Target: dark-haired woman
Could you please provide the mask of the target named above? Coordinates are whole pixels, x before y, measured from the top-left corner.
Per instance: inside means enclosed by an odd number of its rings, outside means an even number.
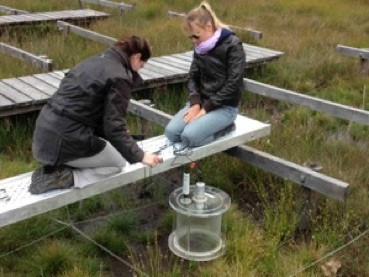
[[[126,114],[131,95],[132,89],[141,84],[142,79],[137,72],[151,56],[150,48],[146,40],[140,37],[132,36],[119,41],[115,45],[104,52],[93,56],[80,63],[66,73],[58,89],[43,108],[40,113],[34,130],[32,147],[34,158],[42,164],[33,174],[29,191],[34,194],[42,193],[53,189],[85,186],[120,172],[127,162],[134,163],[140,162],[153,167],[162,161],[161,157],[143,151],[132,138],[127,129]]]

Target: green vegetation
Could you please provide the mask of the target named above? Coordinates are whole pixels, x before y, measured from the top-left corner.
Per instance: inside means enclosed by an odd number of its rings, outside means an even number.
[[[224,190],[232,196],[233,205],[227,216],[227,254],[213,262],[201,263],[183,261],[168,251],[167,240],[174,217],[167,204],[167,195],[176,185],[173,176],[179,178],[180,172],[175,171],[128,186],[0,229],[0,276],[111,276],[134,270],[140,276],[324,276],[323,268],[330,262],[336,262],[339,276],[365,276],[369,274],[369,207],[368,203],[369,189],[369,126],[350,122],[296,106],[244,92],[242,114],[273,124],[271,135],[253,142],[253,147],[295,163],[316,162],[323,166],[322,173],[349,183],[351,188],[347,203],[341,203],[313,193],[315,208],[310,214],[310,229],[301,231],[298,227],[308,194],[303,188],[223,154],[214,155],[198,162],[199,176],[207,184]],[[223,22],[234,25],[251,27],[264,33],[262,41],[253,41],[242,35],[244,41],[285,52],[283,57],[259,70],[251,70],[246,77],[262,82],[342,104],[369,110],[368,92],[369,76],[358,75],[358,60],[338,53],[335,49],[337,44],[359,47],[369,47],[369,8],[366,0],[316,1],[291,0],[257,1],[234,0],[226,1],[208,0]],[[136,6],[120,18],[119,12],[108,8],[85,4],[88,8],[112,13],[110,18],[92,23],[89,29],[118,39],[124,35],[137,34],[147,37],[151,43],[154,56],[188,51],[192,44],[181,31],[179,19],[167,18],[167,10],[186,12],[201,1],[130,0],[125,2]],[[3,33],[0,40],[38,55],[45,54],[53,60],[55,70],[67,69],[91,55],[107,47],[72,34],[65,38],[51,23],[40,26],[16,28]],[[32,133],[37,112],[13,117],[10,126],[3,119],[0,123],[0,179],[31,171],[38,166],[31,156]],[[185,86],[175,85],[134,93],[135,99],[150,98],[157,108],[172,114],[184,103],[186,95]],[[32,12],[72,9],[79,9],[78,0],[0,0],[0,4]],[[0,54],[0,79],[40,73],[40,70],[23,61]],[[132,133],[139,132],[140,120],[133,115],[128,118]],[[73,229],[68,223],[73,223],[100,247]],[[153,125],[152,135],[161,134],[164,128]],[[107,248],[112,253],[103,250],[100,246]],[[131,267],[120,261],[125,260]]]

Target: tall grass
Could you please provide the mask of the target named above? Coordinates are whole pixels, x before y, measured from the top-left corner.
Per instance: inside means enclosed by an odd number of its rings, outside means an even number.
[[[369,208],[367,204],[369,194],[368,145],[369,128],[363,124],[353,123],[299,107],[258,96],[245,92],[241,109],[243,114],[272,124],[272,135],[249,144],[259,149],[296,163],[317,162],[323,166],[322,173],[349,182],[351,189],[348,201],[343,204],[322,196],[315,198],[315,210],[310,219],[310,229],[304,237],[297,231],[305,199],[304,190],[287,181],[222,154],[215,155],[198,162],[199,173],[195,176],[209,185],[221,188],[230,194],[234,204],[227,216],[227,254],[214,262],[194,263],[177,259],[166,249],[166,238],[173,215],[167,212],[158,223],[151,225],[151,229],[138,230],[136,224],[141,220],[138,214],[113,217],[103,223],[87,225],[85,230],[96,240],[118,255],[131,258],[131,262],[143,271],[154,276],[287,276],[302,271],[298,276],[323,276],[322,266],[331,258],[341,261],[340,276],[366,276],[369,271],[368,235],[356,241],[351,240],[369,228]],[[327,1],[279,0],[236,0],[228,1],[210,0],[210,4],[226,24],[251,27],[264,33],[263,40],[251,43],[285,52],[282,58],[259,71],[249,71],[247,77],[263,82],[358,108],[369,108],[363,92],[369,85],[368,76],[358,75],[358,60],[338,54],[335,49],[337,43],[357,47],[369,47],[369,8],[366,1],[356,0]],[[191,43],[181,31],[181,19],[168,19],[166,14],[169,9],[185,13],[201,1],[130,0],[125,2],[135,6],[133,12],[127,12],[121,17],[117,11],[91,4],[85,7],[112,13],[110,18],[94,22],[87,28],[118,39],[125,35],[138,34],[148,38],[155,56],[191,50]],[[10,275],[29,275],[92,276],[115,271],[106,253],[89,244],[84,244],[69,231],[21,252],[20,257],[10,254],[0,260],[0,272]],[[68,218],[76,222],[130,208],[140,201],[126,196],[127,192],[116,190],[110,193],[84,201],[83,205],[75,204],[53,213],[0,229],[0,242],[2,253],[13,250],[55,230],[55,225],[50,224],[49,216]],[[39,26],[17,28],[2,33],[1,41],[38,55],[47,54],[53,61],[56,70],[69,68],[91,55],[103,50],[106,46],[71,34],[65,38],[52,23]],[[38,164],[32,159],[31,150],[32,131],[37,114],[27,114],[15,118],[10,126],[0,122],[0,179],[32,170]],[[156,107],[173,115],[186,100],[186,86],[178,85],[134,93],[134,98],[150,98]],[[71,9],[79,9],[77,0],[50,1],[1,0],[0,4],[32,12]],[[40,70],[23,61],[0,54],[0,79],[40,73]],[[156,202],[162,203],[166,201],[168,187],[150,178],[142,187],[148,185]],[[134,116],[127,118],[132,132],[140,132],[139,120]],[[151,130],[153,135],[161,134],[164,128],[156,126]],[[314,262],[331,253],[335,253],[315,264]],[[333,251],[346,244],[340,252]],[[133,254],[137,248],[142,256]]]

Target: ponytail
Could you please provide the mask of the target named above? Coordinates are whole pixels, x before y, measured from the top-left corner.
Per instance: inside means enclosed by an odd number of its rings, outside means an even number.
[[[195,22],[198,26],[203,28],[206,24],[211,23],[214,31],[218,29],[219,28],[228,28],[226,29],[230,28],[220,20],[212,9],[210,5],[205,1],[203,1],[199,6],[191,10],[188,14],[185,20],[184,27],[183,25],[184,30],[188,32],[191,28],[190,23]]]

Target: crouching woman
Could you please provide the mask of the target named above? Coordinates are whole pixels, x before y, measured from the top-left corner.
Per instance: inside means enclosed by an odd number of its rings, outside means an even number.
[[[127,162],[134,163],[140,162],[153,167],[162,161],[161,157],[143,151],[132,138],[128,130],[126,119],[127,109],[133,89],[142,83],[142,79],[137,72],[151,56],[150,47],[145,39],[137,36],[133,36],[120,40],[112,47],[101,53],[88,58],[70,70],[66,74],[57,90],[40,112],[34,131],[32,147],[34,158],[42,164],[33,174],[29,191],[34,194],[38,194],[54,189],[85,186],[103,179],[120,172]]]

